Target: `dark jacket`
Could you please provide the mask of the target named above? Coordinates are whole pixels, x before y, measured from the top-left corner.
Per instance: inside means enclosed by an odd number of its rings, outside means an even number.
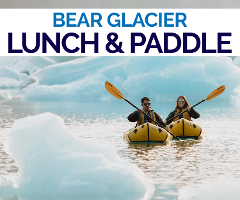
[[[131,122],[135,122],[139,120],[139,116],[140,114],[136,111],[132,113],[128,116],[128,120]],[[156,121],[161,125],[164,127],[166,127],[166,125],[163,121],[161,117],[155,112],[154,113],[156,117]],[[144,117],[144,123],[148,122],[151,123],[152,123],[152,120],[149,118],[148,117]],[[150,116],[149,111],[147,114]]]
[[[200,115],[197,111],[192,108],[191,109],[190,111],[191,112],[187,111],[190,116],[191,117],[195,119],[199,118],[200,116]],[[173,111],[169,113],[168,117],[166,119],[167,124],[170,124],[173,120],[172,118],[172,120],[168,122],[168,120],[175,116],[176,109],[174,110]],[[183,118],[183,116],[179,116],[178,118]]]

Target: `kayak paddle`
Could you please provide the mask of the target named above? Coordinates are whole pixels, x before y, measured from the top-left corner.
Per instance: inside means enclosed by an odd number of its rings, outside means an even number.
[[[225,88],[224,84],[223,86],[221,86],[216,89],[207,96],[207,98],[192,106],[191,108],[192,108],[198,105],[206,100],[210,100],[216,97],[222,93],[225,89]],[[187,112],[187,108],[186,110],[169,119],[166,123],[168,124],[168,122],[169,122],[180,115],[186,112]]]
[[[128,103],[138,110],[138,107],[137,107],[126,99],[124,97],[120,91],[113,85],[110,82],[106,81],[105,83],[105,87],[108,92],[114,96],[119,99],[123,99]],[[161,127],[163,128],[163,126],[153,119],[148,115],[144,112],[143,113],[144,115],[149,118]],[[180,139],[169,131],[168,131],[173,137],[180,141],[181,141]]]

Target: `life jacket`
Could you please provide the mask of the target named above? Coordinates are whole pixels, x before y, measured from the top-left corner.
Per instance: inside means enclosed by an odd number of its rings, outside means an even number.
[[[147,118],[143,113],[139,113],[139,120],[138,118],[137,126],[139,126],[143,124],[144,124],[144,120],[145,116],[147,119],[148,117]],[[149,113],[151,118],[155,120],[156,122],[156,117],[154,112],[152,109]],[[151,123],[155,125],[156,124],[153,120]]]
[[[191,116],[187,113],[189,112],[186,112],[182,114],[182,117],[181,115],[177,117],[176,116],[173,120],[174,122],[177,121],[177,120],[182,118],[183,116],[183,118],[188,120],[191,121]],[[186,110],[187,109],[178,110],[180,109],[175,109],[175,115],[173,116],[175,116],[180,113]]]

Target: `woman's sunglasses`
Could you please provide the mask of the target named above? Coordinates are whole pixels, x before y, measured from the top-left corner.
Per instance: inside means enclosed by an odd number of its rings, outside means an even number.
[[[185,100],[178,100],[178,102],[185,102]]]

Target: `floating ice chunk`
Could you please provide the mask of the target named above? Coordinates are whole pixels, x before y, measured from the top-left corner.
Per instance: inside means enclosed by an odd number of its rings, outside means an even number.
[[[20,88],[32,85],[35,87],[26,87],[24,100],[31,101],[64,101],[95,100],[110,100],[115,98],[111,96],[107,96],[104,86],[105,81],[109,81],[119,89],[127,99],[132,100],[139,99],[144,96],[148,96],[153,101],[175,101],[178,96],[182,95],[186,96],[189,101],[197,101],[204,98],[211,92],[218,87],[222,85],[226,85],[226,90],[219,96],[216,99],[230,100],[239,98],[234,89],[240,85],[240,64],[239,57],[234,58],[234,63],[230,57],[164,57],[86,57],[82,58],[72,57],[58,57],[18,57],[6,58],[0,57],[0,67],[8,66],[8,70],[15,73],[10,75],[6,73],[0,80],[0,88]],[[27,78],[22,79],[18,78],[19,74],[27,76],[32,75]],[[33,84],[36,78],[37,84]],[[26,72],[24,74],[18,72]]]
[[[27,87],[27,86],[36,82],[36,79],[30,76],[29,75],[26,79],[21,82],[20,87],[23,88]]]
[[[87,57],[79,59],[78,59],[62,63],[60,63],[50,66],[38,71],[32,75],[37,79],[39,84],[42,85],[61,85],[71,83],[79,80],[83,80],[86,77],[91,77],[96,75],[97,74],[102,74],[102,70],[110,64],[115,61],[116,62],[121,60],[119,59],[106,58],[96,57]],[[103,66],[103,63],[107,64],[105,65],[107,66]]]
[[[37,71],[44,68],[45,67],[52,65],[56,63],[55,61],[48,57],[31,57],[26,64],[25,69],[26,72],[31,75],[32,74]],[[23,70],[22,71],[23,73]]]
[[[28,76],[25,74],[19,73],[19,72],[10,68],[6,66],[2,67],[0,67],[0,77],[5,78],[10,78],[18,80],[26,78]]]
[[[225,177],[221,177],[211,182],[206,183],[197,187],[188,186],[182,187],[179,191],[179,195],[178,199],[181,200],[190,200],[194,199],[201,200],[214,200],[212,199],[223,200],[229,199],[234,200],[238,200],[240,196],[239,185],[240,183],[238,179],[232,180]]]
[[[0,88],[24,88],[28,85],[33,83],[36,82],[36,79],[24,73],[21,73],[15,70],[5,66],[6,67],[0,67]]]
[[[128,100],[139,99],[144,96],[148,96],[153,101],[175,101],[178,96],[182,95],[186,96],[188,100],[197,101],[204,98],[215,89],[222,85],[226,85],[226,90],[217,99],[222,99],[229,100],[230,96],[235,94],[234,89],[240,85],[240,68],[233,63],[231,58],[225,57],[87,57],[49,66],[32,74],[37,79],[38,83],[35,87],[27,88],[24,99],[29,101],[48,100],[56,100],[60,101],[67,100],[73,100],[77,101],[82,100],[108,99],[106,93],[104,86],[105,81],[109,81],[119,89]],[[115,99],[112,96],[108,98]],[[42,95],[46,96],[43,99]]]
[[[76,59],[84,57],[82,56],[50,56],[49,58],[53,60],[58,63],[64,62]]]
[[[6,66],[4,67],[0,67],[0,88],[13,88],[20,87],[21,83],[28,77],[28,75],[21,73],[20,73],[17,71]]]
[[[30,75],[35,72],[46,67],[57,63],[64,62],[68,61],[73,60],[80,57],[74,56],[59,56],[61,57],[55,56],[51,57],[39,56],[29,56],[31,57],[26,56],[20,57],[22,56],[15,56],[11,57],[9,56],[7,57],[0,57],[0,67],[8,66],[9,68],[13,69],[22,73],[30,74]]]
[[[238,66],[239,68],[240,66],[240,56],[236,57],[234,60],[234,64]]]
[[[240,85],[238,86],[233,90],[235,93],[233,96],[232,94],[230,98],[232,99],[229,99],[233,102],[240,102]]]
[[[0,103],[10,100],[12,100],[12,96],[11,95],[8,91],[0,90]]]
[[[0,67],[2,67],[6,66],[14,70],[22,73],[26,73],[28,75],[33,73],[40,69],[44,68],[45,67],[56,63],[56,61],[55,61],[49,57],[39,57],[41,56],[35,57],[19,57],[15,56],[13,57],[0,57]]]
[[[135,165],[122,160],[118,156],[115,149],[111,147],[91,142],[87,139],[77,137],[72,135],[66,128],[63,119],[56,115],[51,113],[44,113],[34,116],[32,116],[15,121],[6,140],[6,151],[13,157],[19,168],[19,184],[16,190],[12,187],[11,195],[17,195],[26,199],[31,199],[31,195],[36,198],[41,194],[47,199],[53,196],[57,199],[63,199],[63,195],[69,199],[101,199],[148,199],[154,191],[154,187],[149,178]],[[0,194],[4,191],[4,187],[0,185]],[[9,184],[8,186],[5,181],[5,187],[10,188]]]

